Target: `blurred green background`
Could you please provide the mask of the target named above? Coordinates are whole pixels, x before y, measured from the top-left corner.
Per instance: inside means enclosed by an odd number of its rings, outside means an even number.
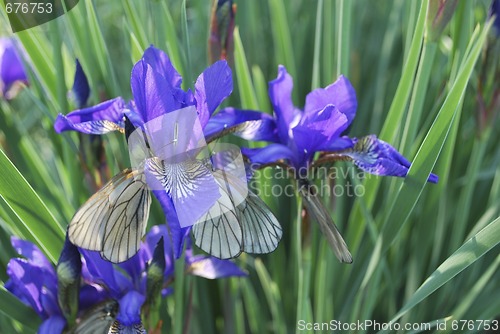
[[[371,320],[379,322],[427,323],[433,326],[445,322],[450,333],[453,319],[500,320],[499,252],[500,230],[500,158],[498,124],[499,32],[487,25],[489,1],[460,1],[442,35],[431,40],[432,27],[426,17],[429,1],[267,0],[237,1],[233,75],[234,91],[224,105],[272,112],[267,92],[267,83],[276,77],[278,64],[284,64],[294,79],[293,100],[298,107],[304,104],[306,94],[316,87],[325,87],[342,74],[349,78],[356,90],[359,108],[349,135],[360,136],[375,133],[405,154],[414,164],[407,179],[368,177],[363,181],[354,174],[336,179],[336,184],[360,184],[365,191],[362,197],[323,198],[354,256],[353,265],[340,265],[314,223],[302,220],[295,198],[265,198],[285,229],[283,239],[275,253],[258,257],[243,255],[235,261],[249,271],[249,277],[211,281],[182,275],[183,283],[173,282],[183,296],[183,305],[175,304],[173,296],[162,302],[163,333],[300,333],[299,321],[315,322]],[[11,101],[0,100],[0,281],[5,282],[7,261],[16,255],[10,246],[9,235],[14,234],[36,242],[56,261],[62,245],[65,227],[78,207],[96,190],[92,185],[96,177],[91,160],[82,165],[77,158],[80,140],[87,140],[75,133],[56,135],[52,124],[58,113],[67,113],[76,107],[68,95],[73,81],[75,57],[79,59],[92,87],[89,105],[118,96],[131,99],[130,74],[132,67],[150,43],[167,52],[184,79],[183,88],[192,88],[197,77],[208,64],[207,47],[212,0],[124,0],[118,1],[82,0],[71,12],[47,24],[16,34],[30,59],[30,86]],[[33,332],[34,313],[11,298],[2,286],[0,290],[0,329],[1,333]],[[103,136],[107,164],[103,174],[108,178],[129,164],[126,143],[120,133]],[[149,224],[164,224],[164,217],[155,201]],[[11,35],[6,15],[2,9],[0,35]],[[425,185],[426,173],[432,171],[440,176],[438,185]],[[266,170],[255,182],[288,182],[271,180],[274,170]],[[379,331],[368,327],[344,332],[370,333]],[[458,332],[483,332],[476,327]],[[335,165],[353,171],[346,163]],[[230,138],[234,142],[247,145],[244,141]]]

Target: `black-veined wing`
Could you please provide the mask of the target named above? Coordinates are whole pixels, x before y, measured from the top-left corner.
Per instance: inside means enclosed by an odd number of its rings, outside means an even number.
[[[70,241],[74,244],[82,248],[101,252],[102,257],[112,262],[123,262],[138,252],[141,240],[145,233],[151,199],[144,174],[138,170],[125,169],[110,180],[78,210],[69,224],[68,233]]]
[[[77,334],[107,334],[115,320],[118,310],[118,303],[114,300],[108,300],[99,304],[87,311],[87,312],[78,322],[75,327],[70,330],[70,333]]]
[[[312,189],[309,182],[306,180],[301,179],[299,182],[299,194],[304,200],[307,211],[319,224],[322,234],[326,237],[329,244],[336,256],[341,262],[348,263],[352,263],[353,259],[343,238],[332,219],[330,215],[316,194],[312,193]]]
[[[274,251],[282,237],[282,230],[280,224],[265,203],[256,195],[245,188],[245,184],[238,178],[223,171],[215,171],[213,174],[220,188],[221,197],[203,218],[194,225],[192,230],[196,245],[203,250],[213,256],[223,259],[236,257],[242,252],[262,254]]]
[[[127,327],[122,324],[117,320],[112,324],[112,325],[107,334],[145,334],[147,333],[142,323],[131,325],[133,326],[127,326]]]

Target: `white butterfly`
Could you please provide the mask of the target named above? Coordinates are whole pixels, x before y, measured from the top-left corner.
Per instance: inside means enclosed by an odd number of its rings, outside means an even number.
[[[230,162],[225,169],[212,170],[206,166],[206,159],[196,158],[172,161],[170,153],[169,160],[154,156],[156,152],[180,152],[175,146],[179,142],[188,148],[185,137],[178,137],[179,127],[176,121],[173,128],[173,140],[163,137],[152,142],[150,133],[138,132],[136,137],[142,139],[131,150],[131,158],[136,160],[136,168],[124,170],[110,180],[77,211],[69,224],[68,233],[70,241],[79,247],[100,252],[103,258],[115,263],[124,261],[136,254],[140,246],[140,242],[145,233],[151,200],[150,192],[152,182],[146,182],[145,169],[159,181],[162,190],[166,190],[175,203],[187,203],[182,208],[186,216],[190,214],[193,198],[204,195],[203,191],[208,187],[204,185],[209,178],[220,194],[209,203],[206,211],[193,227],[193,233],[196,245],[215,257],[229,258],[238,256],[242,251],[252,253],[269,253],[277,247],[282,235],[282,229],[274,215],[260,198],[254,194],[246,191],[246,178],[233,174]],[[168,123],[165,118],[156,124],[159,132]],[[173,149],[168,148],[170,144],[175,144]]]

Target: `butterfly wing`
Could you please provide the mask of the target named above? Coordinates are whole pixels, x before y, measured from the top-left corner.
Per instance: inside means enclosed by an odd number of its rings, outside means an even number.
[[[151,199],[144,174],[136,170],[126,169],[121,172],[110,180],[79,209],[71,221],[68,230],[70,241],[77,246],[87,249],[101,252],[103,258],[115,263],[122,262],[136,254],[140,246],[140,242],[145,233]]]
[[[272,252],[277,247],[282,235],[282,228],[270,210],[261,199],[250,191],[247,192],[242,181],[238,178],[222,171],[215,171],[214,176],[220,187],[221,197],[205,216],[200,219],[193,227],[193,235],[197,246],[213,256],[223,259],[237,257],[242,251],[259,254]]]
[[[193,225],[192,230],[196,245],[203,250],[211,255],[221,259],[227,259],[237,257],[241,252],[243,248],[243,232],[240,224],[238,215],[234,207],[233,201],[226,187],[219,178],[215,177],[216,182],[219,184],[221,196],[205,215],[198,220],[198,222]]]
[[[118,302],[114,300],[108,300],[99,304],[87,311],[84,315],[76,325],[71,331],[71,333],[78,334],[90,334],[101,333],[106,334],[115,320],[118,310]]]
[[[248,253],[259,254],[264,254],[272,252],[277,248],[282,236],[282,229],[277,219],[266,204],[255,194],[249,190],[246,200],[239,204],[237,207],[238,214],[242,223],[243,233],[243,251]]]
[[[318,222],[322,233],[326,237],[329,244],[338,259],[344,263],[352,263],[353,259],[343,238],[332,219],[329,213],[319,199],[317,195],[312,193],[310,185],[307,180],[300,180],[300,185],[299,194],[304,199],[304,203],[308,213]]]

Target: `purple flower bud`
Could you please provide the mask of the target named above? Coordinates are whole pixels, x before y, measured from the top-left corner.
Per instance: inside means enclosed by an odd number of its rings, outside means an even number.
[[[233,39],[233,35],[235,23],[234,23],[236,11],[236,6],[232,0],[214,0],[211,19],[208,54],[210,63],[217,61],[219,59],[226,60],[232,65],[234,48]]]
[[[16,92],[15,88],[19,83],[23,83],[27,84],[27,77],[21,58],[16,40],[12,38],[2,37],[0,40],[0,96],[4,96],[5,98],[10,99],[14,97]]]

